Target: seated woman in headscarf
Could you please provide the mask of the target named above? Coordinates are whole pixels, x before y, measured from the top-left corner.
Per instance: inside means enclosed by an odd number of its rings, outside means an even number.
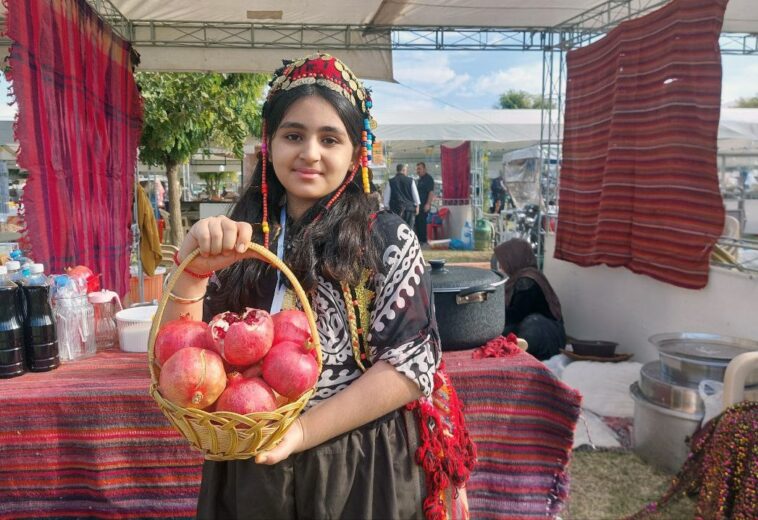
[[[505,287],[506,321],[503,335],[514,333],[517,337],[525,339],[529,345],[527,351],[539,360],[547,359],[557,354],[564,347],[566,339],[560,303],[558,298],[547,279],[537,266],[537,260],[528,241],[515,237],[497,246],[494,252],[502,271],[508,275]]]

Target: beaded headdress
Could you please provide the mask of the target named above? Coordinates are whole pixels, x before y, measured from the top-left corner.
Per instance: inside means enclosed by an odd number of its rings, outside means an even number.
[[[367,164],[371,161],[374,138],[372,131],[377,124],[370,114],[372,103],[370,93],[346,65],[338,59],[326,53],[317,53],[294,61],[285,60],[283,66],[275,72],[269,84],[270,88],[264,106],[264,114],[266,105],[281,92],[309,84],[317,84],[328,88],[342,95],[363,114],[363,127],[361,139],[361,151],[359,163],[352,170],[343,183],[326,205],[326,209],[330,208],[353,179],[360,165],[363,189],[365,193],[370,193],[370,182]],[[268,157],[267,142],[268,136],[264,118],[263,122],[261,151],[262,159],[262,179],[263,209],[262,227],[264,235],[264,246],[269,247],[268,199],[268,191],[266,171]]]

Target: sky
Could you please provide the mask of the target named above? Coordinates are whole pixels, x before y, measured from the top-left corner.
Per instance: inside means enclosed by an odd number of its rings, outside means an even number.
[[[384,106],[396,110],[406,110],[459,109],[464,110],[491,109],[497,103],[499,95],[510,89],[523,90],[533,94],[541,93],[542,56],[539,52],[475,51],[394,51],[394,69],[396,84],[376,81],[365,81],[366,85],[373,89],[374,113],[378,119]],[[741,97],[752,97],[758,95],[758,56],[723,56],[723,71],[722,104],[728,106]],[[15,113],[15,106],[8,106],[8,84],[3,77],[0,81],[0,119],[11,119]]]

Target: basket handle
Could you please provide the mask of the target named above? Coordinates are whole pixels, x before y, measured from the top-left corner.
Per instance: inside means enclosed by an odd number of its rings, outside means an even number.
[[[319,337],[312,308],[305,292],[296,277],[283,261],[267,249],[258,244],[251,242],[248,246],[248,251],[254,252],[263,260],[276,268],[284,274],[290,282],[302,306],[307,319],[311,333],[311,337],[306,346],[308,350],[315,349],[319,373],[322,369],[322,354]],[[152,323],[148,344],[148,362],[152,380],[157,382],[158,378],[155,372],[154,353],[154,345],[167,302],[180,273],[201,253],[199,248],[191,252],[177,267],[174,273],[169,277],[165,287]]]

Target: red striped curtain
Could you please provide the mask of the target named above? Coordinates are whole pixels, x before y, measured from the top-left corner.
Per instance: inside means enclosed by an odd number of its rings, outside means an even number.
[[[567,54],[567,95],[555,257],[584,266],[599,265],[620,266],[684,288],[702,288],[707,284],[710,253],[724,226],[724,209],[718,186],[716,143],[720,109],[721,63],[718,41],[727,0],[675,0],[649,15],[622,23],[601,40]]]
[[[45,264],[47,272],[61,273],[67,266],[83,264],[102,275],[102,285],[123,295],[128,291],[134,169],[142,119],[141,103],[132,72],[136,57],[128,43],[113,32],[84,0],[14,0],[7,3],[7,36],[12,40],[9,73],[18,109],[15,137],[20,145],[18,165],[30,172],[24,194],[26,237],[30,243],[32,258]]]
[[[470,142],[466,141],[464,143],[456,147],[441,146],[441,168],[442,188],[443,192],[442,196],[444,200],[457,200],[469,198],[470,176]]]

